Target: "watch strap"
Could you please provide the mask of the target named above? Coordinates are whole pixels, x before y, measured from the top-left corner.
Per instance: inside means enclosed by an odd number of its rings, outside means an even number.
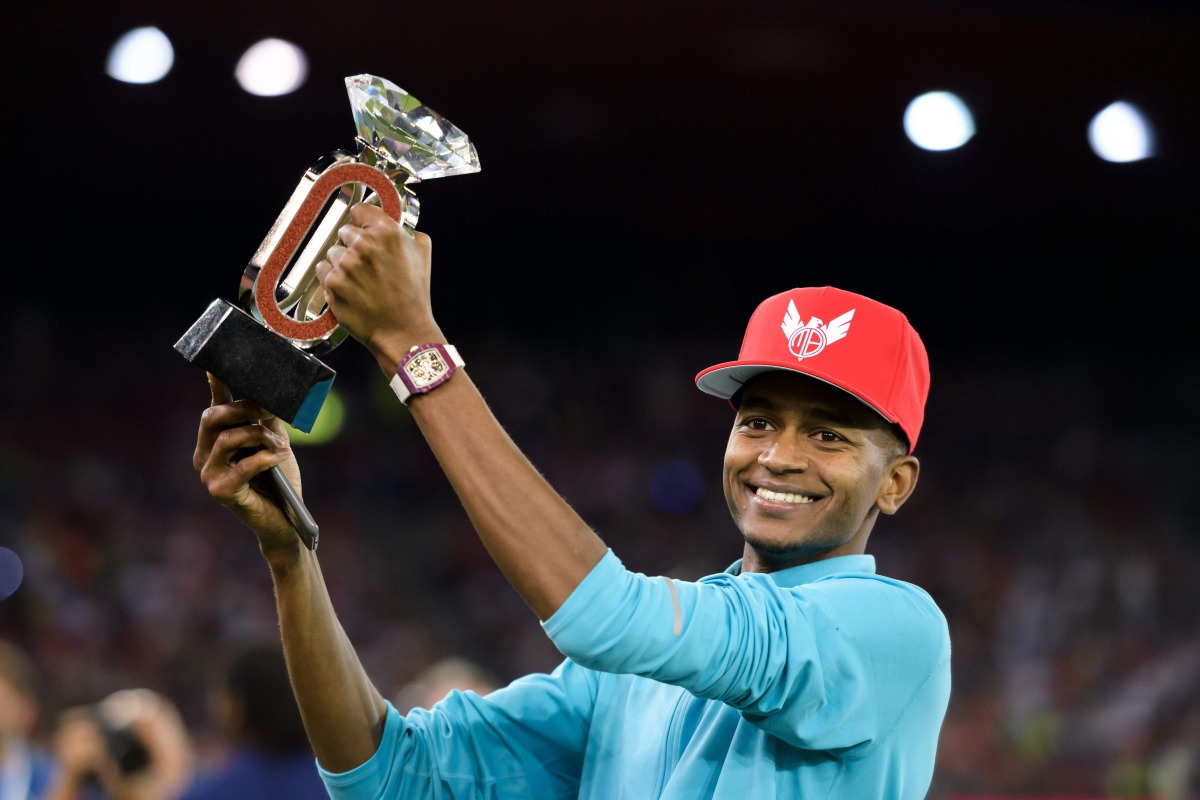
[[[465,363],[455,346],[442,343],[427,343],[413,346],[401,360],[390,383],[391,388],[402,403],[407,404],[414,394],[424,394],[449,380],[458,368],[465,367]]]

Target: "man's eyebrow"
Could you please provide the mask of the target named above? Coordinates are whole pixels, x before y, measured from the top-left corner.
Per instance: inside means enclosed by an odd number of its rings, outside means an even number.
[[[762,395],[750,393],[745,393],[741,399],[739,404],[739,408],[750,407],[763,410],[777,410],[779,406],[768,398]]]

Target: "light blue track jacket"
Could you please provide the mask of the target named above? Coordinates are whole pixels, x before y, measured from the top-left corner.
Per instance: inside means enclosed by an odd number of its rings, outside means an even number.
[[[632,573],[610,551],[543,627],[567,659],[551,674],[530,675],[485,696],[455,690],[430,710],[414,709],[405,718],[389,705],[381,746],[369,761],[345,773],[320,772],[334,800],[451,798],[625,800],[784,800],[918,800],[926,795],[932,776],[937,741],[950,693],[950,645],[945,619],[928,593],[910,584],[876,575],[872,555],[837,557],[769,574],[740,574],[740,564],[694,583]]]

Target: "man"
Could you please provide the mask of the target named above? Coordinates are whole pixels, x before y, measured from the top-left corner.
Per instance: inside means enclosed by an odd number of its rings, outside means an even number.
[[[35,666],[24,649],[9,641],[0,641],[0,800],[38,800],[45,795],[54,771],[54,764],[50,753],[33,739],[40,714],[39,681]]]
[[[225,751],[220,761],[196,774],[180,800],[225,800],[229,798],[253,798],[257,800],[322,800],[328,796],[312,764],[312,755],[289,683],[284,657],[278,646],[263,643],[241,649],[232,660],[214,694],[213,706]]]
[[[97,703],[69,708],[61,713],[55,733],[54,752],[57,770],[44,800],[173,800],[186,784],[191,769],[192,743],[178,708],[167,696],[146,688],[129,688],[112,692]]]
[[[707,369],[696,378],[702,390],[729,399],[736,411],[723,469],[728,507],[744,538],[743,558],[725,572],[694,583],[631,573],[520,453],[493,416],[436,323],[430,301],[430,239],[407,233],[378,209],[359,204],[317,273],[340,323],[371,352],[412,414],[492,557],[567,658],[551,675],[530,675],[485,696],[454,692],[434,708],[400,716],[370,683],[334,614],[315,553],[305,550],[277,505],[251,478],[281,464],[299,489],[299,475],[281,423],[249,402],[222,402],[223,386],[213,381],[213,404],[202,416],[194,462],[209,493],[253,529],[273,575],[284,646],[300,710],[327,787],[334,798],[737,798],[921,798],[927,792],[949,689],[949,643],[945,621],[932,599],[917,587],[878,576],[864,550],[878,516],[897,512],[916,486],[920,464],[912,454],[922,422],[929,373],[924,347],[902,313],[869,299],[828,287],[796,290],[766,299],[751,318],[739,359]]]

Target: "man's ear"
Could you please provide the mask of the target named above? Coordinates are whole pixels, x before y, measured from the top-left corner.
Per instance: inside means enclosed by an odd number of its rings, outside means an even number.
[[[876,505],[882,513],[889,515],[894,514],[911,495],[917,484],[920,468],[918,459],[911,455],[902,455],[892,460],[885,469],[884,476],[876,501]]]

